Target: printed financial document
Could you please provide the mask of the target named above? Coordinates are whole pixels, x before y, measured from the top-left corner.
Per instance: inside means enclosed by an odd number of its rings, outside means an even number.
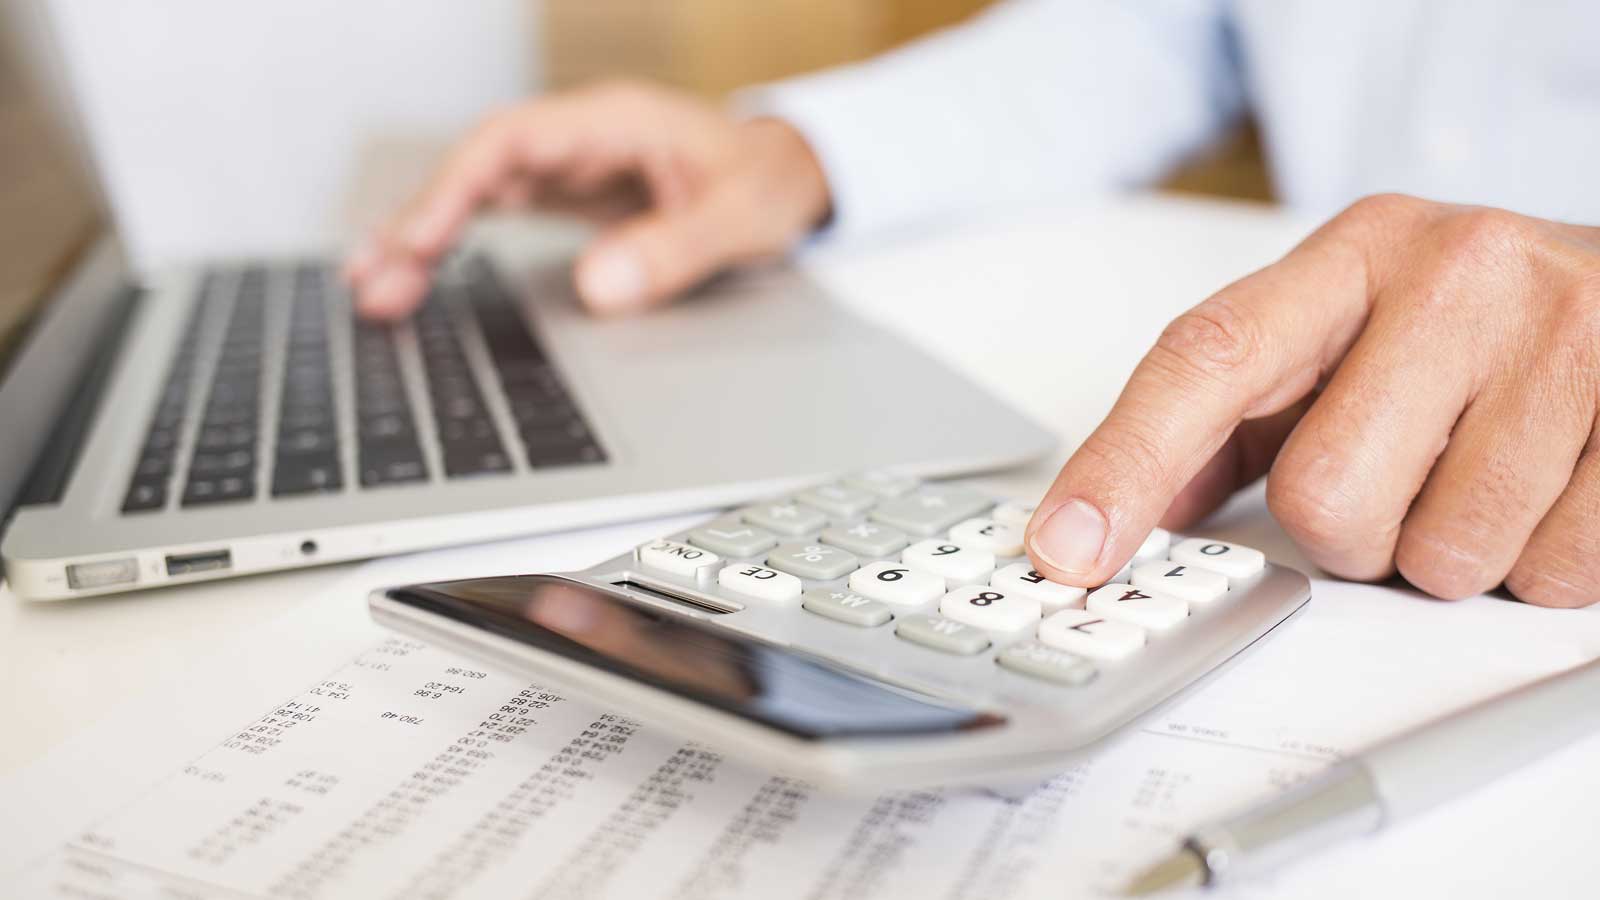
[[[369,587],[429,578],[575,567],[664,528],[659,525],[597,531],[556,552],[550,539],[431,554],[367,566],[269,629],[196,664],[190,676],[0,786],[0,897],[569,898],[1058,898],[1109,896],[1189,828],[1301,780],[1372,739],[1600,653],[1600,614],[1547,612],[1487,597],[1448,607],[1400,589],[1317,582],[1307,615],[1202,691],[1030,789],[1000,793],[960,789],[833,796],[524,678],[385,632],[367,619],[364,595]],[[1476,794],[1374,839],[1354,842],[1227,896],[1567,896],[1600,880],[1590,836],[1600,831],[1599,741],[1591,740]]]

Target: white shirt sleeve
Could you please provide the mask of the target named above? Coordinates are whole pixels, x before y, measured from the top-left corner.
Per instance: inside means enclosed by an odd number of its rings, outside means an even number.
[[[789,120],[806,136],[826,171],[834,203],[833,233],[860,234],[915,220],[945,220],[984,209],[1081,196],[1154,181],[1187,155],[1215,139],[1242,107],[1241,81],[1221,0],[1011,0],[971,21],[866,62],[759,88],[741,98],[744,109]]]

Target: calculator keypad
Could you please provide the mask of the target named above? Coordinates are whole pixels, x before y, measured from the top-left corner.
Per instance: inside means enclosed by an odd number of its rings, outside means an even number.
[[[994,503],[977,492],[963,487],[923,486],[901,476],[860,475],[745,508],[689,531],[685,541],[661,540],[641,545],[635,553],[640,565],[707,584],[714,571],[716,587],[749,603],[798,607],[839,627],[868,630],[893,623],[893,638],[947,654],[972,657],[998,645],[993,662],[1010,672],[1055,685],[1078,685],[1093,679],[1098,668],[1144,652],[1148,643],[1182,631],[1188,618],[1266,568],[1262,553],[1242,545],[1196,537],[1175,542],[1167,531],[1155,529],[1114,582],[1091,591],[1050,581],[1036,572],[1023,554],[1023,533],[1034,506],[1017,502]]]

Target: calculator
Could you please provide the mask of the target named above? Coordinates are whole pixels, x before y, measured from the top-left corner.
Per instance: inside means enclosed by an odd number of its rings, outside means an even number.
[[[430,642],[498,663],[656,727],[823,786],[876,790],[949,784],[1013,785],[1044,778],[1238,658],[1310,602],[1309,579],[1239,543],[1153,531],[1115,580],[1092,590],[1056,583],[1033,571],[1022,546],[1031,505],[992,496],[965,483],[925,483],[891,472],[843,478],[716,516],[695,527],[643,543],[586,570],[418,584],[376,591],[369,602],[377,621]]]

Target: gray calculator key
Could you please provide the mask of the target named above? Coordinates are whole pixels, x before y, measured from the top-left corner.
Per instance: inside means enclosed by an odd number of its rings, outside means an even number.
[[[958,655],[971,655],[984,651],[990,644],[990,640],[983,630],[938,615],[916,614],[901,619],[894,633],[899,637],[931,648]]]
[[[767,556],[767,565],[774,569],[807,579],[818,580],[829,580],[838,578],[855,570],[860,565],[857,557],[842,549],[814,542],[791,542],[779,545]]]
[[[942,532],[961,521],[985,511],[993,505],[991,498],[972,490],[955,487],[927,486],[911,494],[884,502],[870,513],[870,518],[920,537],[927,537]]]
[[[1093,664],[1081,656],[1054,648],[1034,640],[1026,640],[1010,645],[997,656],[998,664],[1017,672],[1061,684],[1074,686],[1085,684],[1094,678],[1098,671]]]
[[[806,592],[802,605],[806,610],[840,622],[861,627],[875,627],[886,623],[894,617],[887,605],[843,588],[819,588]]]
[[[735,558],[757,556],[776,545],[778,538],[769,531],[726,518],[691,531],[688,536],[690,543],[726,557]]]
[[[839,484],[824,484],[799,492],[795,499],[802,503],[819,509],[836,519],[847,519],[862,515],[878,502],[878,495],[862,489]]]
[[[740,511],[741,517],[747,522],[786,536],[795,537],[819,531],[828,524],[825,516],[819,511],[791,501],[776,501],[749,506]]]
[[[873,522],[864,521],[848,525],[839,525],[828,528],[821,533],[820,539],[825,543],[839,547],[864,557],[888,557],[905,548],[910,541],[904,533],[888,526]]]

